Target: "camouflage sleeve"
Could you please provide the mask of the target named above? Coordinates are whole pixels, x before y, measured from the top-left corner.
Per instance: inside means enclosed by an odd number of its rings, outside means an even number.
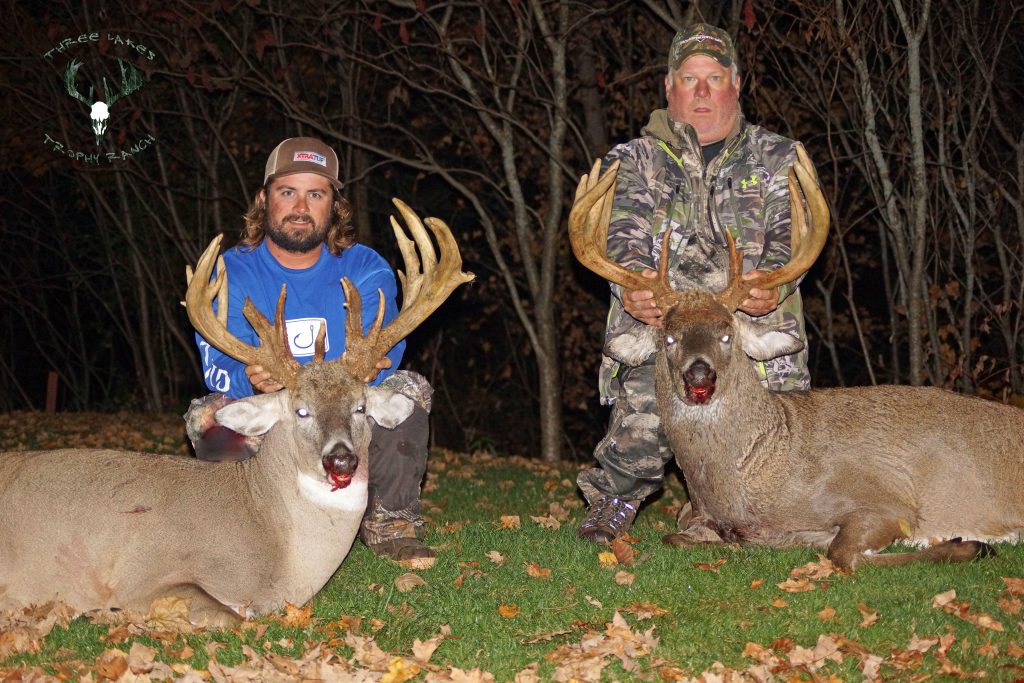
[[[607,251],[610,258],[628,269],[637,271],[647,268],[653,268],[652,243],[652,221],[654,214],[654,200],[646,179],[638,165],[638,159],[628,145],[618,145],[605,157],[604,164],[605,168],[616,160],[620,160],[608,232]]]
[[[773,160],[765,166],[771,173],[765,195],[764,217],[765,225],[765,243],[761,259],[757,267],[764,270],[776,269],[789,261],[791,250],[791,220],[790,197],[788,181],[788,170],[796,156],[791,145],[784,159]]]

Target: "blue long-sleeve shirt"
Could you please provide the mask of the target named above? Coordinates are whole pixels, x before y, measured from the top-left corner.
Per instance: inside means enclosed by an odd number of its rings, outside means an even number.
[[[282,284],[287,284],[285,316],[291,350],[297,361],[304,364],[313,358],[315,340],[321,325],[326,323],[326,360],[332,360],[341,356],[345,348],[345,320],[344,295],[340,282],[342,277],[348,277],[358,290],[362,301],[362,319],[365,332],[373,322],[378,308],[378,289],[383,291],[385,303],[385,325],[397,315],[397,283],[391,267],[378,253],[366,246],[357,244],[345,249],[340,256],[333,256],[324,245],[318,262],[308,269],[290,269],[284,267],[271,255],[264,241],[254,249],[231,248],[224,255],[228,279],[229,302],[227,328],[237,339],[254,346],[259,346],[259,338],[242,313],[246,296],[272,322]],[[253,389],[244,371],[244,364],[220,352],[197,333],[196,338],[202,360],[206,384],[210,390],[224,393],[234,399],[253,395]],[[378,383],[398,369],[406,346],[403,339],[386,354],[392,363],[391,368],[381,371],[372,384]]]

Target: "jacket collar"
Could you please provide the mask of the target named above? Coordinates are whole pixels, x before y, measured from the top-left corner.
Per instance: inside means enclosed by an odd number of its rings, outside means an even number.
[[[688,147],[696,152],[700,147],[695,129],[688,124],[675,121],[670,117],[667,109],[657,109],[651,113],[648,124],[641,131],[641,135],[649,135],[663,141],[676,149]],[[742,112],[738,112],[734,126],[725,139],[725,146],[729,147],[735,138],[746,125]]]

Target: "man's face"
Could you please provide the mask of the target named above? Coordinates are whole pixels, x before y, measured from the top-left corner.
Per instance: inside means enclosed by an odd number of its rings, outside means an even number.
[[[284,250],[294,253],[307,253],[319,248],[325,239],[330,222],[333,192],[330,182],[324,177],[314,173],[296,173],[273,179],[266,190],[261,191],[261,198],[267,203],[264,225],[266,237]]]
[[[709,55],[695,54],[686,59],[675,71],[671,83],[666,75],[665,83],[669,114],[673,120],[690,124],[696,130],[700,144],[710,144],[724,139],[734,127],[739,108],[739,78],[733,79],[730,68],[723,66]]]

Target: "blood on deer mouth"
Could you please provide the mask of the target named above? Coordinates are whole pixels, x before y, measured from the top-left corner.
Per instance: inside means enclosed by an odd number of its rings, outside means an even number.
[[[322,459],[322,464],[327,475],[332,485],[332,492],[347,487],[351,482],[354,474],[358,466],[359,460],[357,454],[347,453],[334,453],[326,455]]]
[[[696,404],[701,405],[709,402],[715,392],[717,373],[706,362],[699,360],[693,363],[683,374],[687,399]]]

